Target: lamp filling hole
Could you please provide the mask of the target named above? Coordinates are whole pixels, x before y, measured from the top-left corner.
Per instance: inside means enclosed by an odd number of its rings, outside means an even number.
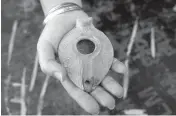
[[[86,85],[90,85],[88,84],[92,83],[88,80],[86,80],[85,83]]]
[[[77,48],[80,53],[85,54],[89,54],[93,52],[95,48],[95,44],[91,41],[87,39],[84,39],[80,40],[77,44]]]

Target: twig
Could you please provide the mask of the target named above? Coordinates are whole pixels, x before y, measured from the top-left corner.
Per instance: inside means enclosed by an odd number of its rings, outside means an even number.
[[[127,59],[125,60],[125,64],[127,68],[127,70],[124,76],[123,82],[124,94],[123,96],[124,100],[127,96],[127,95],[129,84],[129,59],[132,49],[135,39],[138,27],[138,20],[137,18],[133,27],[132,33],[129,44],[128,44],[126,56],[127,56]]]
[[[42,89],[40,94],[39,101],[37,109],[37,115],[41,115],[42,113],[43,102],[44,96],[45,95],[48,84],[48,83],[50,76],[46,76]]]
[[[19,114],[24,115],[26,115],[27,109],[26,110],[25,98],[26,88],[25,87],[26,73],[26,67],[25,69],[24,67],[23,72],[21,80],[21,113]]]
[[[13,82],[12,85],[14,87],[21,87],[21,83]]]
[[[124,113],[127,115],[139,115],[146,116],[148,115],[144,112],[147,112],[143,109],[127,109],[129,110],[124,110]]]
[[[21,98],[16,97],[11,99],[10,100],[11,103],[16,103],[21,104]]]
[[[27,17],[27,11],[26,6],[26,2],[27,1],[23,0],[23,4],[24,12],[24,16],[25,20]]]
[[[151,54],[154,59],[156,55],[156,51],[155,40],[155,31],[153,26],[151,29]]]
[[[127,95],[129,84],[129,59],[126,59],[125,61],[125,65],[127,69],[127,70],[124,75],[123,84],[124,91],[123,98],[124,100],[127,96]]]
[[[8,50],[8,55],[7,66],[11,65],[10,64],[11,59],[14,46],[14,44],[16,33],[17,28],[18,24],[18,22],[16,19],[13,24],[12,31],[9,43]]]
[[[133,27],[132,33],[129,44],[128,43],[127,54],[126,52],[127,57],[130,56],[132,49],[135,39],[138,27],[138,20],[137,18]]]
[[[37,77],[38,67],[38,54],[36,52],[36,55],[34,63],[33,72],[32,73],[30,86],[29,91],[32,91],[35,85],[36,77]]]
[[[173,11],[176,12],[176,3],[174,7],[173,6]]]
[[[10,110],[8,106],[8,102],[9,96],[8,92],[11,80],[12,77],[10,73],[7,78],[7,80],[5,80],[4,94],[5,105],[8,115],[11,115]]]

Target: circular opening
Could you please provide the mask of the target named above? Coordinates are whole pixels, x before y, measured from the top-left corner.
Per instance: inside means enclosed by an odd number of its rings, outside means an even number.
[[[80,53],[85,54],[89,54],[93,52],[95,48],[95,44],[91,41],[87,39],[82,39],[84,40],[80,40],[77,44],[77,48]]]
[[[90,83],[89,79],[88,81],[87,79],[85,82],[86,85],[89,85]]]

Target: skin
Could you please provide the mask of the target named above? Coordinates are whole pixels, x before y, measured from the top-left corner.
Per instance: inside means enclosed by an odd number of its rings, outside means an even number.
[[[37,51],[38,51],[40,67],[45,74],[55,77],[55,78],[60,80],[61,83],[70,96],[86,111],[91,114],[99,114],[100,106],[101,105],[110,109],[114,109],[115,105],[115,101],[116,97],[121,98],[123,94],[123,89],[118,82],[117,82],[111,77],[107,75],[100,85],[95,90],[90,93],[87,93],[82,90],[75,85],[73,83],[67,76],[66,70],[63,67],[56,59],[57,48],[61,39],[62,39],[64,35],[70,31],[75,25],[76,20],[77,18],[81,18],[88,17],[88,16],[85,12],[81,11],[71,11],[73,12],[69,12],[62,14],[56,16],[46,24],[40,36],[37,46]],[[66,1],[64,0],[50,0],[50,2],[47,1],[49,0],[41,0],[41,3],[45,16],[51,8],[56,5],[58,5]],[[112,65],[111,70],[115,71],[115,72],[124,74],[126,69],[125,65],[118,60],[114,58],[114,61]],[[76,3],[81,6],[81,0],[65,0],[68,2],[72,2]]]

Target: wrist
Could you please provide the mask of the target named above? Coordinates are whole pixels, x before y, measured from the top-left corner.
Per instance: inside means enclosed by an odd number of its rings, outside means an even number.
[[[54,25],[60,23],[58,24],[63,24],[61,23],[65,24],[63,22],[66,22],[68,24],[72,24],[70,25],[76,24],[76,19],[81,18],[88,18],[89,16],[82,10],[75,10],[77,11],[72,11],[61,14],[58,15],[54,17],[49,21],[47,22],[51,24],[51,23],[54,24]]]
[[[57,16],[57,15],[66,14],[66,15],[69,14],[68,12],[78,11],[82,11],[82,8],[78,5],[74,3],[63,3],[62,5],[58,5],[52,8],[49,12],[45,18],[43,23],[45,24],[50,20]],[[61,15],[64,16],[65,16],[65,15]]]
[[[61,4],[69,2],[74,3],[80,6],[81,7],[82,7],[82,3],[81,0],[40,0],[43,11],[45,15],[46,16],[50,10],[54,7],[58,5],[62,5]]]

